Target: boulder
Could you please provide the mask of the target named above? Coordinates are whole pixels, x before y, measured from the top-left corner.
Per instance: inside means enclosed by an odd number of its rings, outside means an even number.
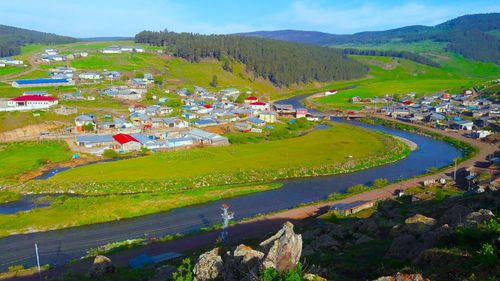
[[[214,249],[203,254],[199,256],[193,269],[194,277],[194,281],[203,281],[216,280],[222,276],[223,264],[222,258],[219,253],[219,248],[214,248]]]
[[[259,251],[255,250],[248,246],[241,244],[234,250],[233,255],[238,266],[237,267],[238,272],[250,273],[250,275],[257,275],[260,269],[260,265],[265,255],[265,254]]]
[[[292,223],[286,222],[280,230],[274,235],[268,239],[260,243],[260,246],[269,250],[263,262],[263,266],[265,269],[269,268],[273,268],[280,272],[284,272],[296,267],[300,258],[302,250],[302,236],[299,234],[295,234]]]
[[[413,215],[415,216],[410,217],[405,220],[406,228],[408,230],[411,232],[416,233],[422,233],[429,230],[431,228],[436,224],[436,220],[432,218],[419,214]]]
[[[114,273],[116,269],[112,262],[108,257],[101,255],[97,255],[95,258],[93,263],[88,273],[89,277],[99,277],[105,275],[105,274]]]
[[[469,213],[465,218],[465,226],[469,227],[473,227],[486,222],[492,219],[495,215],[490,210],[486,209],[481,209],[478,211]]]
[[[397,274],[390,276],[381,277],[373,281],[427,281],[430,279],[427,279],[423,278],[421,274],[406,274],[400,273],[398,272]]]

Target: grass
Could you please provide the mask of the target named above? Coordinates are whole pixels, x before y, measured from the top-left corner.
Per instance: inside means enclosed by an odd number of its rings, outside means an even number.
[[[20,72],[26,69],[27,68],[21,67],[17,67],[8,66],[4,67],[0,67],[0,78],[5,75],[8,75]]]
[[[317,103],[319,107],[324,108],[357,109],[361,109],[364,105],[350,103],[350,99],[355,96],[366,98],[371,98],[386,95],[400,95],[415,92],[419,96],[431,94],[441,91],[447,91],[454,93],[461,91],[474,85],[479,82],[490,78],[500,71],[500,67],[495,65],[476,62],[464,59],[457,55],[453,55],[447,60],[443,62],[441,68],[437,68],[419,64],[414,62],[403,59],[392,59],[387,57],[365,56],[351,56],[354,58],[370,66],[370,78],[361,80],[344,82],[340,82],[332,85],[332,87],[339,88],[350,86],[355,86],[355,88],[346,90],[341,90],[338,94],[319,98]]]
[[[385,142],[388,138],[377,133],[343,124],[335,124],[332,128],[313,132],[305,136],[289,139],[256,144],[237,145],[153,154],[149,156],[110,163],[94,165],[78,168],[57,175],[48,181],[61,183],[66,182],[130,180],[177,180],[191,178],[201,178],[217,175],[232,175],[252,170],[258,174],[265,171],[294,168],[311,168],[333,163],[345,163],[348,156],[352,155],[352,161],[365,159],[376,156],[387,151]]]
[[[53,141],[39,141],[37,142],[21,142],[0,144],[0,180],[12,180],[18,175],[38,168],[48,163],[55,163],[70,160],[72,153],[63,142]]]
[[[176,208],[237,196],[279,188],[282,184],[261,184],[256,185],[221,186],[184,190],[163,191],[163,192],[120,195],[74,197],[62,195],[52,199],[50,207],[34,209],[29,211],[6,215],[0,215],[0,237],[36,230],[36,231],[49,230],[112,221],[121,219],[167,211]]]

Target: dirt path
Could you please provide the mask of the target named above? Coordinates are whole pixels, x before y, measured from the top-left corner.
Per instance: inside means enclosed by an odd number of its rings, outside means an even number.
[[[29,67],[26,69],[20,72],[7,75],[1,77],[2,80],[1,81],[6,83],[10,80],[13,80],[17,78],[30,73],[34,71],[39,69],[38,63],[36,59],[37,59],[37,54],[31,54],[28,58]]]
[[[405,189],[416,186],[427,180],[452,177],[454,168],[449,168],[436,174],[419,177],[406,180],[400,183],[395,183],[383,188],[369,191],[341,200],[310,205],[281,212],[262,216],[251,220],[234,225],[229,230],[231,244],[237,244],[242,241],[254,238],[262,238],[266,235],[277,230],[286,221],[291,221],[298,223],[304,220],[312,218],[328,211],[333,204],[351,203],[362,201],[380,200],[392,197],[396,189]],[[188,254],[191,252],[202,249],[212,247],[219,236],[218,230],[189,237],[182,238],[166,242],[152,244],[127,250],[109,255],[109,256],[117,266],[122,267],[128,266],[128,261],[132,258],[143,253],[150,255],[157,255],[169,251],[173,251]],[[455,132],[447,132],[418,125],[414,125],[419,127],[464,141],[479,148],[480,152],[474,157],[459,164],[458,169],[468,168],[486,160],[487,156],[493,153],[497,150],[498,146],[484,143],[476,140],[467,138]],[[43,274],[44,277],[56,277],[61,274],[69,271],[74,272],[85,273],[90,267],[92,261],[87,259],[80,261],[69,266],[59,267],[47,270]],[[27,277],[12,279],[13,280],[38,280],[38,276],[29,276]],[[384,116],[378,116],[376,117],[388,118]],[[391,119],[393,121],[400,122],[395,120]]]

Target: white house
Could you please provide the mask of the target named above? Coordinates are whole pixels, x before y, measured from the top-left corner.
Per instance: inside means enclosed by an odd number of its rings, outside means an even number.
[[[329,90],[324,93],[325,96],[328,96],[337,94],[338,92],[337,90],[331,89],[333,90]]]
[[[0,63],[4,63],[6,65],[22,65],[24,61],[15,59],[8,57],[4,57],[6,58],[0,58]]]
[[[112,47],[102,49],[102,53],[109,54],[118,54],[122,53],[122,51],[120,47],[114,46],[110,46]]]
[[[7,108],[0,109],[0,111],[19,111],[23,110],[42,109],[48,108],[58,104],[58,99],[50,96],[36,95],[25,95],[11,99],[7,103]]]
[[[101,74],[98,72],[86,72],[79,74],[79,76],[80,79],[91,80],[97,80],[101,79]]]

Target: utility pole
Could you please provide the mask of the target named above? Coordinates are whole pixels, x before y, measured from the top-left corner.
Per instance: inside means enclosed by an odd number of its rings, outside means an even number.
[[[234,218],[234,213],[228,211],[229,207],[229,205],[224,203],[224,204],[221,205],[222,212],[223,211],[221,215],[223,219],[223,229],[221,235],[222,242],[226,242],[228,238],[228,231],[229,221]]]
[[[457,164],[457,159],[454,159],[454,174],[453,178],[456,183]]]
[[[37,243],[35,243],[35,249],[37,261],[37,266],[39,275],[39,279],[40,281],[42,280],[41,273],[40,262],[38,250]]]

